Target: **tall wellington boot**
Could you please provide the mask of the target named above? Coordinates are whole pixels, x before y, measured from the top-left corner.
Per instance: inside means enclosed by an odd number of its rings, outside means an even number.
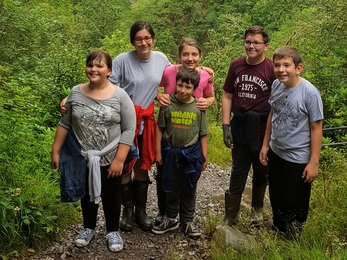
[[[251,218],[251,224],[253,224],[255,226],[259,226],[263,224],[263,203],[266,189],[266,185],[265,185],[262,187],[257,187],[253,185],[252,188],[252,199]]]
[[[124,206],[123,211],[122,217],[121,219],[119,228],[124,231],[131,232],[133,228],[134,218],[134,194],[133,183],[131,180],[129,183],[121,185],[122,187],[122,205]]]
[[[147,231],[152,229],[152,222],[151,220],[148,216],[146,212],[147,195],[148,189],[149,181],[140,181],[134,180],[134,184],[135,204],[135,221],[142,230]]]
[[[237,223],[238,219],[238,214],[239,212],[242,195],[242,193],[238,194],[233,194],[229,192],[229,190],[228,189],[225,193],[225,217],[223,221],[224,223],[224,225],[232,226],[232,225]]]

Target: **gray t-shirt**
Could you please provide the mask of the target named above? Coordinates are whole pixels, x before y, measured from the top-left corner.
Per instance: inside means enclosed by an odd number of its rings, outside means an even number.
[[[279,80],[275,80],[272,86],[272,90],[269,102],[273,109],[272,126],[272,131],[270,143],[270,147],[278,156],[287,161],[297,163],[305,164],[309,162],[311,153],[311,138],[310,123],[323,120],[323,107],[321,97],[319,91],[308,81],[303,78],[302,79],[298,86],[287,90]]]
[[[67,129],[72,127],[83,150],[101,150],[118,137],[120,136],[120,142],[131,146],[135,135],[136,120],[134,107],[132,102],[127,94],[123,89],[116,87],[113,97],[103,100],[98,100],[90,98],[81,92],[80,85],[76,85],[71,91],[66,101],[67,114],[61,118],[58,124]],[[100,162],[101,166],[109,165],[114,158],[117,150],[117,147],[109,153],[101,157]]]
[[[112,66],[112,73],[108,80],[114,84],[119,84],[119,86],[127,92],[134,104],[140,106],[145,109],[153,102],[156,96],[158,87],[161,80],[164,69],[170,63],[166,56],[161,52],[153,51],[150,59],[146,60],[139,59],[136,55],[134,50],[129,52],[119,54],[113,61]]]

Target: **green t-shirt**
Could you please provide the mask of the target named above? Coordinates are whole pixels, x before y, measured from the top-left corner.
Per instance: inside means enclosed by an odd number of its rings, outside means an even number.
[[[183,103],[176,98],[174,93],[170,97],[171,104],[167,107],[161,107],[159,112],[158,119],[158,126],[162,129],[163,133],[163,137],[171,148],[172,147],[183,149],[188,147],[194,144],[198,141],[200,136],[207,135],[208,130],[206,116],[205,111],[200,111],[196,106],[197,99],[190,103]]]

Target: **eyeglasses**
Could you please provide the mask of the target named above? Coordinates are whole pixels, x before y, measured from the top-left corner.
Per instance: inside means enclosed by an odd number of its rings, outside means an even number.
[[[146,37],[142,38],[135,38],[135,42],[140,43],[144,42],[142,41],[149,42],[150,42],[152,38],[153,37]]]
[[[258,47],[265,42],[259,42],[255,41],[255,42],[250,41],[246,41],[243,43],[247,46],[251,46],[253,44],[254,47]]]

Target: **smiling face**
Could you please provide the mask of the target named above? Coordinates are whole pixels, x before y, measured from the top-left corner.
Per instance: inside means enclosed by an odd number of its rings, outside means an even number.
[[[244,41],[245,51],[247,55],[247,62],[253,65],[258,64],[264,60],[264,53],[269,47],[269,43],[264,43],[263,37],[262,34],[248,34],[245,39]]]
[[[136,55],[141,59],[146,60],[150,58],[151,57],[151,53],[153,42],[153,38],[149,31],[146,29],[142,29],[135,34],[133,44],[135,48]]]
[[[180,62],[183,66],[185,68],[190,68],[194,69],[199,66],[199,63],[201,59],[201,54],[198,48],[194,46],[189,45],[185,45],[182,49],[179,56]]]
[[[281,58],[275,58],[273,62],[274,62],[274,71],[275,75],[280,82],[284,84],[286,88],[291,88],[295,87],[299,84],[301,79],[299,75],[302,72],[303,68],[302,64],[300,63],[296,66],[292,58],[290,57],[283,57]]]
[[[86,70],[85,68],[86,75],[90,82],[93,83],[99,83],[99,84],[105,81],[107,81],[107,79],[111,74],[111,68],[108,67],[104,59],[95,59],[88,63],[87,62]]]

